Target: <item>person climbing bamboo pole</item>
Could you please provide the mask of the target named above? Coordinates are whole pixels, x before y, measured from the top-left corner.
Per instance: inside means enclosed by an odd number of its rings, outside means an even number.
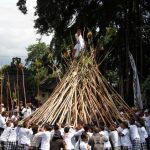
[[[74,47],[73,54],[73,58],[78,58],[81,52],[84,48],[85,47],[85,43],[81,33],[81,30],[79,29],[77,29],[77,31],[75,35],[76,41],[76,45]]]

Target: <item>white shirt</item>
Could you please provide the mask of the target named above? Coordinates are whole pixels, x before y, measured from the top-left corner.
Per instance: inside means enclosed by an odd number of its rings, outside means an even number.
[[[18,144],[21,145],[19,144],[29,145],[30,147],[30,141],[33,134],[32,130],[30,129],[24,128],[20,128],[18,135]]]
[[[87,132],[87,133],[90,139],[91,136],[92,138],[93,133],[89,132]]]
[[[17,140],[17,130],[16,129],[18,128],[11,128],[8,139],[9,142],[16,142]]]
[[[41,145],[40,150],[49,150],[50,148],[50,141],[51,133],[48,131],[44,131],[46,132],[43,132],[38,136],[42,138],[41,141]]]
[[[78,141],[75,146],[75,149],[73,150],[79,150],[79,146],[80,146],[80,150],[88,150],[88,144],[82,141],[81,140],[79,144],[79,141]]]
[[[79,137],[80,140],[81,138],[82,133],[85,131],[83,128],[79,130],[74,133],[75,138],[76,137]]]
[[[106,131],[102,131],[98,133],[102,135],[107,138],[108,138],[108,141],[104,143],[104,149],[111,148],[111,144],[109,140],[109,135],[108,131],[104,130]]]
[[[75,37],[78,44],[80,44],[81,48],[84,48],[85,43],[83,38],[81,34],[79,36],[76,34],[75,33]]]
[[[140,137],[138,131],[138,127],[135,125],[130,125],[129,127],[131,128],[129,130],[131,138],[132,141],[136,139],[140,139]]]
[[[12,115],[11,120],[13,121],[17,121],[18,119],[18,117],[14,115]]]
[[[64,128],[62,128],[58,130],[62,133],[61,134],[62,136],[64,132]]]
[[[144,139],[148,138],[148,135],[146,130],[145,127],[140,127],[139,126],[138,131],[140,138],[140,143],[145,143],[147,141]]]
[[[146,126],[150,127],[150,114],[149,116],[145,116],[145,126]]]
[[[0,141],[2,141],[6,142],[8,139],[10,133],[11,127],[6,127],[3,132],[1,136],[0,137]]]
[[[31,115],[32,111],[31,112],[31,108],[23,108],[22,113],[24,118],[25,118]]]
[[[122,145],[121,144],[120,138],[117,131],[111,131],[110,133],[110,137],[113,144],[113,147],[117,147]]]
[[[75,35],[77,42],[77,43],[74,48],[76,50],[75,54],[74,58],[75,56],[75,58],[79,56],[81,50],[84,48],[85,44],[84,40],[82,36],[83,35],[79,35],[79,37],[76,33]]]
[[[80,143],[80,150],[88,150],[88,144],[82,141]]]
[[[70,132],[66,134],[64,132],[63,134],[63,138],[67,146],[67,150],[69,150],[74,149],[74,145],[72,143],[72,139],[74,135],[75,134]]]
[[[132,146],[129,133],[129,129],[124,129],[121,133],[124,135],[122,136],[121,137],[121,145],[124,146],[131,147]]]
[[[117,129],[118,133],[122,132],[123,130],[124,129],[119,126]]]
[[[150,115],[148,116],[146,116],[145,119],[145,125],[148,135],[150,135]]]
[[[6,122],[4,117],[0,114],[0,128],[5,128],[6,126]]]
[[[1,136],[0,139],[2,141],[16,142],[17,141],[17,137],[16,128],[6,127],[4,130],[4,131]]]
[[[42,137],[41,139],[40,134],[43,132],[38,132],[40,133],[36,133],[35,136],[34,134],[31,140],[31,146],[36,147],[38,148],[40,145]]]

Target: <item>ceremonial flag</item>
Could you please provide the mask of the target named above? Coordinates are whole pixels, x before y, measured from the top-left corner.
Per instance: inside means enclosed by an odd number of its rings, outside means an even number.
[[[135,64],[135,60],[134,60],[133,56],[129,50],[129,55],[131,66],[133,70],[133,83],[134,97],[134,104],[137,108],[142,109],[143,109],[143,103],[142,99],[140,86],[138,74],[137,69]]]

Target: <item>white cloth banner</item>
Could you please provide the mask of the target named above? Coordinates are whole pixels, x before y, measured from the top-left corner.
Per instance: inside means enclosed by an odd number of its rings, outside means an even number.
[[[137,108],[142,109],[143,109],[143,104],[141,92],[139,80],[137,69],[135,63],[133,56],[129,50],[129,55],[131,66],[133,70],[133,83],[134,97],[134,104]]]

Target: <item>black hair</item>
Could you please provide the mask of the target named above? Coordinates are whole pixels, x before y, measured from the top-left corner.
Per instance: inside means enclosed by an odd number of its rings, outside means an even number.
[[[100,131],[100,129],[99,128],[95,126],[93,129],[94,134],[95,133],[99,133]]]
[[[34,135],[35,134],[38,132],[38,127],[39,129],[38,125],[35,125],[35,127],[34,125],[32,129]]]
[[[55,132],[57,130],[59,130],[59,125],[55,124],[54,127]]]
[[[65,126],[65,124],[63,122],[61,125],[61,128],[64,128]]]
[[[129,122],[130,122],[131,125],[135,124],[135,119],[133,118],[131,118]]]
[[[68,133],[70,129],[69,127],[65,127],[64,130],[65,133]]]
[[[126,127],[124,128],[129,128],[128,123],[129,122],[123,121],[122,124]]]
[[[101,125],[99,126],[100,130],[104,131],[105,128],[104,125]]]
[[[91,127],[87,124],[85,124],[84,127],[85,132],[88,132],[90,128]]]
[[[80,120],[79,122],[78,120],[78,125],[79,123],[82,127],[84,124],[84,122]]]
[[[140,119],[139,122],[141,127],[145,127],[145,123],[144,120]]]
[[[51,129],[50,125],[46,124],[44,125],[44,129],[48,130],[46,131],[51,131]]]
[[[81,136],[82,141],[83,140],[88,138],[88,136],[86,132],[83,132]]]

